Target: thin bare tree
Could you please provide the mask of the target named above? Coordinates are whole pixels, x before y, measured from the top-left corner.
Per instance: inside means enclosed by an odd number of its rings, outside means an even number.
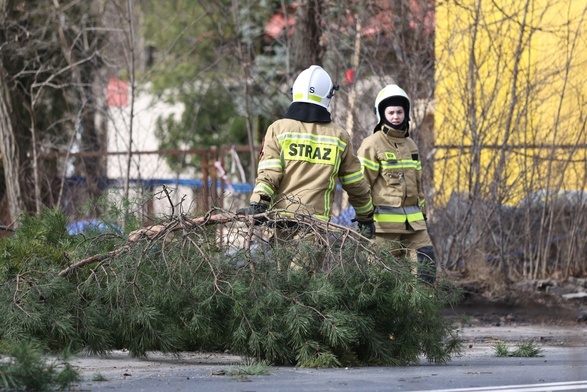
[[[20,171],[19,152],[13,125],[14,119],[14,115],[11,91],[7,81],[7,72],[4,66],[4,51],[0,49],[0,151],[2,155],[6,197],[8,206],[8,214],[7,219],[9,224],[12,224],[21,214],[24,209],[20,180]],[[0,3],[0,42],[6,42],[6,36],[5,31],[7,22],[7,18],[10,14],[14,5],[14,1],[2,0]],[[0,47],[5,44],[0,44]]]
[[[474,265],[489,264],[505,282],[522,278],[538,279],[561,273],[567,274],[586,269],[585,259],[576,257],[584,247],[577,241],[585,216],[584,190],[587,185],[585,171],[585,117],[582,111],[573,109],[583,105],[584,94],[578,86],[583,79],[585,59],[577,44],[585,39],[587,6],[571,1],[560,2],[528,0],[520,3],[472,1],[442,4],[437,10],[436,107],[436,179],[438,203],[444,206],[444,218],[448,224],[442,230],[441,255],[450,268],[463,268],[473,271]]]

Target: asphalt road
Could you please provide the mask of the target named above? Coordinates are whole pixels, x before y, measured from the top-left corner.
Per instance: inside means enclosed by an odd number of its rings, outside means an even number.
[[[464,343],[462,355],[454,358],[446,365],[435,365],[422,361],[420,365],[405,367],[380,367],[321,369],[305,369],[289,367],[268,367],[268,375],[233,375],[242,362],[240,357],[214,353],[184,353],[178,358],[151,353],[147,360],[132,359],[124,352],[115,352],[107,358],[81,356],[69,361],[80,371],[84,379],[75,389],[85,391],[202,391],[225,392],[263,392],[350,391],[357,392],[392,391],[587,391],[587,325],[578,324],[565,327],[541,326],[518,326],[465,328],[461,334]],[[499,357],[495,355],[496,342],[502,342],[514,349],[520,342],[532,340],[541,350],[540,356],[531,358]]]

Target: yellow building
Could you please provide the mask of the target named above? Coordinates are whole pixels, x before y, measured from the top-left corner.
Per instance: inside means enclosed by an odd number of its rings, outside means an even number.
[[[522,1],[500,0],[464,0],[438,2],[436,13],[436,88],[434,177],[436,194],[435,203],[441,205],[447,202],[453,192],[473,195],[501,203],[514,205],[534,191],[587,190],[587,184],[587,2],[583,0],[528,0]]]

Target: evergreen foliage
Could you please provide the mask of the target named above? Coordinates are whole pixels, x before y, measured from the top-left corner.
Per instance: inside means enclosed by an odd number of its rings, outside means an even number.
[[[31,343],[23,343],[14,347],[8,360],[0,363],[0,390],[17,391],[23,390],[40,391],[63,390],[70,387],[75,383],[80,381],[81,377],[77,371],[68,363],[62,360],[51,361],[42,356],[42,352]]]
[[[294,256],[304,253],[311,259],[325,251],[318,248],[310,249],[294,242],[284,247],[271,247],[255,236],[258,247],[253,251],[232,251],[217,238],[218,230],[188,223],[182,218],[183,225],[177,231],[161,233],[153,239],[131,243],[117,236],[67,237],[57,213],[53,212],[38,219],[2,243],[3,249],[12,249],[28,233],[46,245],[36,247],[33,256],[19,264],[11,260],[14,272],[4,275],[0,287],[0,313],[7,316],[0,319],[0,348],[13,347],[31,340],[47,351],[83,350],[104,355],[115,349],[128,349],[133,356],[145,357],[150,350],[171,353],[193,350],[225,350],[266,363],[307,367],[328,367],[358,365],[403,365],[417,363],[422,356],[435,363],[444,363],[460,350],[460,342],[451,325],[442,315],[443,308],[458,301],[458,291],[447,281],[435,288],[420,282],[411,272],[408,263],[397,259],[350,231],[337,233],[347,239],[328,244],[326,263],[322,269],[309,272],[303,269],[278,270],[277,265],[288,265]],[[99,259],[60,277],[60,270],[98,250],[98,245],[107,250],[123,249],[112,257]],[[253,229],[234,219],[229,232],[248,236]],[[54,225],[51,231],[62,235],[37,237],[32,233],[47,225]],[[55,255],[56,243],[62,251],[60,259]],[[27,262],[33,260],[49,260],[42,265]],[[331,228],[333,234],[343,229]]]
[[[45,268],[52,265],[58,265],[63,262],[63,255],[71,245],[71,241],[66,235],[67,218],[57,209],[45,209],[39,217],[23,215],[20,220],[19,229],[10,237],[0,238],[0,245],[0,281],[3,281],[24,269]]]

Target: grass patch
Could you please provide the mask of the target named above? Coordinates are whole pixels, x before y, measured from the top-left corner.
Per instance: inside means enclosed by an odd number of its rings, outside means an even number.
[[[505,343],[501,342],[497,343],[494,348],[497,357],[541,357],[542,348],[536,346],[534,342],[530,341],[521,343],[511,352],[509,348]]]
[[[503,342],[498,342],[494,347],[496,357],[506,357],[510,356],[508,346]]]
[[[530,341],[531,342],[525,342],[518,345],[518,346],[511,354],[512,357],[541,357],[542,349],[536,346],[535,343]]]
[[[248,376],[258,376],[269,375],[270,373],[268,369],[269,365],[266,361],[258,361],[251,359],[252,360],[245,361],[245,363],[237,366],[231,367],[226,371],[226,375],[230,377],[231,379],[241,381],[246,380]]]
[[[469,315],[463,314],[460,319],[460,324],[462,328],[471,326],[473,322],[473,317]]]
[[[108,381],[108,379],[106,377],[99,373],[93,374],[92,381],[97,382],[101,382]]]

